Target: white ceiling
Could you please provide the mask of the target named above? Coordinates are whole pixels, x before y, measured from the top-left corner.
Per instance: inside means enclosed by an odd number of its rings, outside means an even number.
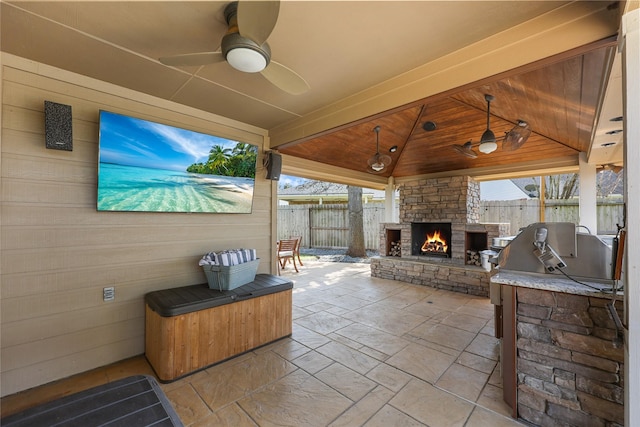
[[[311,90],[301,95],[291,95],[275,87],[259,74],[244,74],[223,63],[199,67],[168,67],[157,61],[162,56],[217,50],[227,26],[222,13],[228,1],[131,1],[125,2],[99,1],[1,1],[1,47],[3,51],[193,107],[273,131],[278,144],[319,133],[352,120],[385,110],[450,88],[444,87],[397,97],[396,91],[424,80],[429,68],[442,70],[438,79],[447,75],[446,61],[472,54],[465,83],[471,83],[518,64],[523,65],[556,49],[566,49],[609,36],[617,30],[620,11],[606,8],[611,2],[585,1],[281,1],[278,23],[269,38],[273,59],[294,70],[308,81]],[[526,49],[528,41],[557,33],[567,26],[574,31],[556,40],[558,46],[538,46],[539,54]],[[487,51],[487,63],[481,63],[483,48],[506,52],[499,61]],[[465,64],[459,61],[449,66],[452,76]],[[393,90],[385,88],[385,83],[393,82]],[[288,136],[288,128],[296,130]],[[349,113],[338,118],[343,110]]]
[[[543,14],[567,3],[563,1],[352,1],[282,1],[277,25],[268,40],[275,60],[294,70],[306,79],[312,89],[302,95],[290,95],[270,85],[261,75],[240,73],[224,63],[198,67],[171,68],[158,63],[157,58],[170,55],[217,50],[227,27],[222,12],[228,1],[186,2],[127,2],[63,1],[33,2],[15,1],[2,4],[2,50],[182,103],[268,129],[338,101],[468,45]]]

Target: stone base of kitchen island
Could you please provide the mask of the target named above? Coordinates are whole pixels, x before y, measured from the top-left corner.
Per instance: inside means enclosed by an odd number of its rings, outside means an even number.
[[[485,297],[489,297],[489,285],[492,274],[480,267],[459,265],[446,262],[433,262],[396,257],[376,257],[371,259],[371,276],[375,277],[394,280],[467,294]]]
[[[513,408],[513,416],[535,425],[624,426],[624,342],[611,313],[612,295],[593,289],[608,286],[588,281],[589,287],[550,274],[544,275],[520,274],[516,272],[501,272],[492,278],[492,284],[499,284],[502,306],[501,327],[496,327],[496,331],[501,331],[502,347],[501,363],[505,401]],[[619,317],[623,318],[623,295],[619,295],[615,302],[615,309]]]

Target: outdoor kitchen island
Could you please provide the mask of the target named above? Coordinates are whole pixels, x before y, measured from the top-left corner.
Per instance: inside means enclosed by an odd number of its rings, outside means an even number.
[[[512,415],[537,425],[564,425],[607,426],[624,425],[624,354],[623,339],[609,308],[613,298],[613,292],[601,292],[590,287],[601,289],[612,286],[581,280],[586,286],[575,282],[559,274],[529,274],[517,271],[501,271],[491,278],[491,298],[496,307],[496,336],[501,339],[501,358],[504,400],[513,410]],[[622,296],[618,295],[614,305],[617,313],[622,317]]]

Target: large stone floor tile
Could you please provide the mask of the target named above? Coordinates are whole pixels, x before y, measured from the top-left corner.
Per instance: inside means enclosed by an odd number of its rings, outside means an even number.
[[[346,314],[345,317],[355,322],[358,322],[395,335],[400,336],[424,322],[427,318],[424,316],[384,306],[384,304],[376,303]]]
[[[382,409],[375,414],[364,426],[367,427],[388,427],[392,426],[396,427],[417,427],[426,426],[426,425],[412,418],[408,415],[389,405],[385,405]]]
[[[412,377],[406,373],[385,363],[381,363],[370,371],[366,376],[387,388],[395,392],[399,391],[403,387],[410,381]]]
[[[347,346],[336,342],[331,342],[317,349],[318,352],[338,362],[359,373],[364,375],[377,366],[380,362],[374,358]]]
[[[468,352],[493,360],[499,360],[499,339],[495,338],[495,337],[483,334],[478,334],[474,339],[470,345],[465,349]]]
[[[357,323],[354,323],[335,332],[336,333],[388,355],[392,355],[401,350],[409,344],[407,340],[369,326]]]
[[[483,328],[485,323],[487,319],[482,317],[473,316],[456,311],[442,320],[441,324],[447,325],[473,333],[477,333]]]
[[[378,386],[366,396],[351,407],[337,418],[329,427],[346,427],[361,426],[375,414],[396,394],[383,386]]]
[[[411,344],[387,360],[386,363],[403,371],[432,384],[434,384],[456,359],[458,357],[447,354],[416,344]]]
[[[235,403],[225,407],[220,410],[189,425],[189,427],[255,427],[259,426]]]
[[[377,386],[375,382],[339,363],[334,363],[316,374],[315,377],[353,401],[358,401]]]
[[[436,383],[437,386],[465,399],[475,402],[483,389],[490,375],[472,369],[456,363],[453,363],[445,372]]]
[[[184,425],[189,425],[211,414],[211,411],[189,383],[185,383],[181,386],[165,393]]]
[[[328,337],[299,325],[295,322],[293,322],[293,327],[292,334],[291,338],[297,342],[309,348],[314,349],[323,345],[331,341]]]
[[[490,375],[492,374],[497,364],[496,360],[489,359],[467,352],[463,352],[459,357],[456,363]]]
[[[263,387],[296,370],[296,366],[272,352],[266,352],[247,359],[241,363],[230,364],[222,363],[207,370],[208,376],[200,378],[192,384],[194,388],[209,407],[215,411]]]
[[[511,418],[492,412],[480,407],[476,407],[469,418],[466,426],[472,427],[476,426],[499,427],[523,427],[525,425]]]
[[[427,322],[411,330],[408,334],[442,346],[454,349],[460,351],[464,350],[474,339],[476,335],[475,333],[466,331],[455,327],[442,324],[434,324]]]
[[[351,406],[352,402],[338,392],[302,370],[297,370],[265,388],[242,399],[238,403],[259,426],[326,426]]]
[[[474,408],[474,404],[454,396],[423,381],[413,379],[388,403],[393,407],[415,419],[429,426],[448,427],[460,427],[464,426],[470,414]]]
[[[323,335],[331,333],[352,323],[353,322],[342,317],[326,312],[317,312],[301,318],[296,319],[295,323]]]

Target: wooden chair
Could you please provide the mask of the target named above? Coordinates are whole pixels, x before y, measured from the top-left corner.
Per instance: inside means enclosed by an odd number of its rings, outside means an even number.
[[[294,251],[296,257],[300,266],[304,266],[301,260],[300,256],[300,252],[301,242],[302,236],[292,236],[291,239],[296,239],[297,241],[296,247]]]
[[[277,262],[278,274],[280,274],[280,268],[284,269],[289,260],[291,260],[293,264],[295,271],[298,272],[298,270],[295,257],[296,253],[295,251],[297,246],[298,240],[296,239],[284,239],[277,242]]]

